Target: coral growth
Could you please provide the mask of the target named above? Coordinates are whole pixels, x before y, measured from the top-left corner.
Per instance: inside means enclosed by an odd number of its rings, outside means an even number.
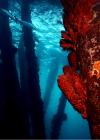
[[[74,107],[76,109],[82,114],[83,118],[87,118],[86,107],[85,105],[87,101],[86,90],[86,88],[81,78],[72,68],[65,66],[64,69],[64,74],[60,76],[59,76],[58,80],[59,86],[67,98],[71,103]]]
[[[65,29],[66,30],[61,32],[62,36],[60,43],[61,47],[65,50],[70,50],[70,52],[68,56],[69,66],[65,66],[64,69],[64,74],[58,77],[58,84],[62,91],[73,106],[78,112],[82,114],[83,118],[87,118],[89,123],[90,128],[92,137],[95,138],[100,138],[100,0],[61,0],[63,7],[64,7],[63,22]],[[76,73],[79,68],[80,74]]]

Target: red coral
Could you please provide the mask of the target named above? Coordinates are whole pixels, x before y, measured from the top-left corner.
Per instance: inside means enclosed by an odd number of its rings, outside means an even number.
[[[74,70],[77,70],[78,68],[77,60],[77,56],[74,50],[73,52],[69,53],[68,58],[69,63],[71,67],[73,67]]]
[[[65,13],[64,12],[63,19],[63,23],[66,30],[65,32],[62,32],[62,38],[60,43],[62,48],[67,49],[71,48],[75,50],[76,50],[77,40],[77,36],[78,38],[79,34],[84,34],[89,30],[90,26],[90,24],[93,18],[94,18],[94,14],[93,11],[91,11],[92,8],[95,3],[100,2],[100,0],[69,0],[71,1],[65,0],[61,0],[62,4],[63,4]]]
[[[73,106],[76,110],[82,114],[83,118],[87,118],[88,119],[91,132],[93,138],[100,138],[100,76],[99,72],[100,68],[97,62],[100,62],[100,28],[100,0],[61,0],[63,7],[64,7],[63,22],[66,31],[62,31],[62,38],[60,42],[61,47],[65,50],[70,50],[70,52],[68,56],[69,66],[64,67],[64,74],[58,77],[58,84],[62,91]],[[79,67],[80,73],[79,75],[76,71]]]
[[[73,32],[71,32],[71,30],[69,32],[66,31],[66,32],[65,31],[62,31],[62,39],[61,39],[60,44],[63,49],[69,49],[70,50],[70,49],[76,50],[76,47],[75,44],[77,43],[75,42],[76,39],[75,39],[76,37],[75,34],[73,35]],[[69,32],[70,32],[70,33]],[[72,35],[73,35],[73,36]]]
[[[100,0],[69,0],[71,1],[65,0],[61,0],[62,4],[63,4],[64,8],[66,14],[64,14],[64,25],[65,29],[69,31],[70,33],[74,31],[77,31],[79,32],[77,33],[81,32],[82,34],[87,31],[90,25],[89,24],[93,17],[93,13],[94,15],[93,11],[91,11],[92,6],[98,2],[100,2]],[[73,31],[71,31],[72,29]]]
[[[64,94],[74,107],[76,109],[82,114],[83,118],[87,118],[86,107],[87,98],[86,93],[86,88],[80,76],[70,67],[65,66],[64,69],[64,74],[59,77],[58,80],[58,84],[61,89],[62,90]]]

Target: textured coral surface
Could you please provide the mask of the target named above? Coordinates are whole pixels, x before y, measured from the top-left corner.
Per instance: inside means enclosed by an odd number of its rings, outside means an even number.
[[[70,50],[68,57],[69,65],[71,66],[66,66],[63,68],[64,74],[60,75],[58,79],[58,84],[64,94],[73,106],[78,112],[82,114],[83,118],[87,118],[89,123],[92,138],[100,138],[100,0],[61,0],[63,7],[64,7],[63,22],[66,31],[62,31],[62,38],[60,42],[61,46],[64,50]],[[79,70],[80,74],[77,73],[77,70]]]

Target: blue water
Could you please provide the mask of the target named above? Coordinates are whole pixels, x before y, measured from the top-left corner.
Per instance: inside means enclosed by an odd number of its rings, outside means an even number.
[[[59,43],[61,36],[61,30],[65,30],[64,29],[62,22],[62,12],[63,14],[62,7],[59,1],[55,1],[57,2],[47,0],[49,1],[36,2],[31,6],[32,14],[31,13],[33,28],[33,32],[35,40],[35,43],[36,47],[35,47],[37,58],[38,56],[38,62],[40,70],[39,73],[40,82],[41,94],[41,98],[43,99],[44,103],[47,102],[45,108],[44,107],[45,113],[45,125],[47,138],[50,138],[52,120],[57,111],[59,103],[59,100],[62,94],[57,84],[57,78],[62,72],[62,67],[66,64],[68,64],[67,56],[68,52],[64,52],[60,47]],[[67,118],[62,124],[59,138],[64,139],[86,139],[90,138],[90,135],[87,121],[82,119],[81,115],[73,109],[73,108],[67,100],[65,111]],[[13,44],[18,48],[19,45],[21,40],[21,25],[17,23],[16,23],[10,19],[10,24],[13,34]],[[15,8],[10,7],[12,12],[13,9],[13,14],[19,18],[20,18],[20,9],[19,4],[16,3]],[[50,86],[50,80],[52,80],[53,84],[51,92],[48,96],[49,96],[49,100],[47,100],[46,95],[46,89],[51,87]],[[53,70],[53,68],[57,70],[55,74],[48,78],[49,75],[51,70]],[[16,9],[17,6],[17,11]]]

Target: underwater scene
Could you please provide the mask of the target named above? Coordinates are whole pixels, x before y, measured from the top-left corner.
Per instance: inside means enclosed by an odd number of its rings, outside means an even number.
[[[61,36],[61,32],[65,30],[63,20],[63,6],[60,0],[0,0],[0,115],[0,138],[21,138],[44,139],[91,139],[89,125],[87,119],[84,119],[76,110],[66,97],[64,95],[58,85],[58,77],[63,74],[63,67],[66,65],[70,65],[68,60],[69,50],[64,51],[60,45]]]

